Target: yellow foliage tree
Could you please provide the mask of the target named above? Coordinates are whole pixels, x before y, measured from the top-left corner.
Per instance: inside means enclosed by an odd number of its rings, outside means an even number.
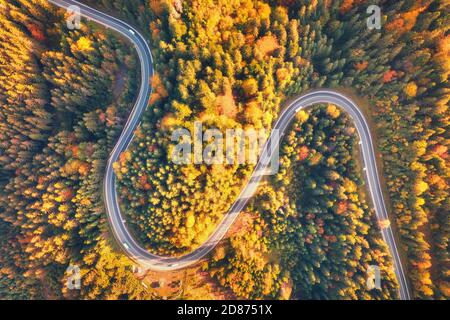
[[[415,97],[417,94],[417,86],[414,82],[410,82],[405,86],[404,91],[407,96],[411,98],[411,97]]]
[[[93,50],[92,43],[92,41],[86,37],[81,37],[77,40],[76,44],[76,48],[80,51],[89,51]]]

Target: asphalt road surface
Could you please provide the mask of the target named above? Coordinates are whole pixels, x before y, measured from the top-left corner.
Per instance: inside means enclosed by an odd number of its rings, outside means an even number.
[[[121,214],[117,199],[117,195],[113,165],[118,159],[120,154],[127,149],[134,136],[134,132],[138,125],[143,112],[147,107],[151,91],[149,81],[153,74],[153,62],[150,49],[146,40],[139,32],[129,25],[117,19],[78,2],[69,0],[48,0],[49,2],[66,9],[73,5],[79,6],[82,16],[114,30],[132,42],[137,50],[141,67],[141,86],[138,97],[125,126],[116,145],[110,154],[106,169],[103,188],[103,194],[109,223],[116,239],[126,254],[133,260],[145,268],[156,270],[174,270],[183,268],[196,263],[213,249],[224,236],[256,190],[261,179],[267,174],[267,170],[270,166],[271,158],[275,154],[281,139],[299,110],[321,103],[330,103],[338,106],[349,114],[353,120],[360,138],[360,143],[364,164],[365,177],[378,220],[386,220],[388,216],[380,185],[376,162],[376,158],[368,123],[357,105],[350,99],[338,92],[326,89],[315,90],[297,97],[286,106],[280,115],[266,144],[251,177],[216,229],[204,244],[192,252],[180,257],[168,257],[151,254],[140,246],[133,238],[127,229],[125,220]],[[383,238],[389,247],[393,259],[396,276],[400,286],[400,299],[410,299],[410,293],[391,227],[381,228]]]

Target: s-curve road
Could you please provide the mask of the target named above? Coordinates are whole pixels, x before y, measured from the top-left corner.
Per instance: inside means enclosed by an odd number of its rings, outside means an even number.
[[[388,215],[380,185],[373,143],[368,124],[359,107],[351,100],[339,92],[326,89],[319,89],[299,96],[284,108],[275,124],[274,129],[268,139],[258,162],[249,180],[218,226],[205,243],[192,252],[180,257],[168,257],[151,254],[140,246],[132,237],[126,227],[125,221],[120,212],[115,185],[115,176],[112,164],[118,160],[120,154],[127,149],[134,136],[134,132],[138,125],[141,115],[147,106],[151,92],[149,81],[153,73],[153,63],[150,49],[144,37],[130,25],[76,1],[68,0],[48,0],[49,2],[66,9],[74,5],[81,9],[80,15],[114,30],[132,42],[136,48],[139,57],[141,68],[141,86],[138,97],[134,106],[116,145],[110,154],[106,169],[103,188],[104,198],[108,219],[115,238],[128,256],[145,268],[156,270],[174,270],[183,268],[193,264],[210,252],[224,236],[234,221],[243,209],[256,190],[270,163],[271,157],[276,153],[269,150],[277,150],[282,137],[299,110],[321,103],[330,103],[338,106],[349,114],[354,122],[360,138],[366,180],[378,220],[388,219]],[[381,228],[383,238],[389,247],[393,260],[396,276],[400,286],[400,299],[411,299],[408,286],[391,227]]]

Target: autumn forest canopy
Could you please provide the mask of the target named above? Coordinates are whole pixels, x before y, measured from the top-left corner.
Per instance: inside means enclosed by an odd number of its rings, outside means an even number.
[[[120,0],[82,1],[135,26],[150,42],[155,72],[149,84],[141,84],[139,60],[132,44],[115,32],[83,19],[80,29],[70,30],[66,24],[67,13],[44,0],[0,0],[0,299],[155,299],[161,295],[158,287],[146,284],[169,274],[136,273],[135,263],[126,256],[113,238],[101,192],[106,163],[135,102],[140,85],[151,85],[153,92],[130,147],[114,163],[120,207],[135,238],[147,251],[164,256],[181,256],[201,246],[218,226],[253,171],[253,164],[174,164],[170,155],[175,145],[170,136],[176,128],[192,128],[198,120],[206,127],[220,129],[263,129],[270,131],[287,101],[314,88],[329,88],[344,92],[358,101],[370,123],[389,215],[413,299],[446,299],[450,298],[448,237],[449,233],[449,146],[450,2],[446,0],[395,1],[333,0],[255,0]],[[183,289],[181,298],[312,299],[398,299],[398,284],[387,244],[379,231],[389,222],[378,222],[364,177],[358,134],[350,116],[334,104],[321,104],[298,112],[281,143],[279,173],[264,178],[255,194],[218,247],[196,265],[170,274]],[[381,268],[381,290],[369,290],[366,284],[367,268],[372,264]],[[367,27],[367,6],[375,4],[381,9],[381,29]],[[67,288],[68,266],[80,266],[81,284],[79,291]]]

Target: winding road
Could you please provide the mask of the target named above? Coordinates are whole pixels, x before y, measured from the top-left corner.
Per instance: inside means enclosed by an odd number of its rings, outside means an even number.
[[[81,15],[119,33],[133,43],[136,48],[139,57],[141,69],[141,87],[135,104],[115,147],[110,154],[107,164],[103,187],[103,192],[107,215],[111,228],[116,239],[126,254],[133,260],[145,268],[156,270],[174,270],[184,268],[197,262],[212,250],[223,237],[255,192],[262,178],[267,174],[267,170],[273,153],[269,150],[277,150],[281,139],[299,110],[321,103],[330,103],[338,106],[348,113],[354,122],[360,138],[360,145],[362,153],[366,180],[378,220],[388,219],[388,215],[380,185],[376,162],[376,158],[368,123],[357,105],[350,99],[338,92],[326,89],[315,90],[298,97],[285,107],[275,124],[274,129],[268,139],[258,162],[248,182],[241,191],[237,199],[226,214],[221,222],[205,243],[192,252],[180,257],[168,257],[151,254],[140,246],[130,234],[126,226],[126,222],[122,216],[118,205],[113,163],[117,161],[121,153],[127,149],[134,136],[134,132],[138,125],[143,112],[147,107],[151,91],[149,83],[153,73],[153,62],[150,48],[144,37],[136,30],[128,24],[76,1],[68,0],[47,0],[65,10],[74,5],[81,9]],[[400,299],[410,300],[410,293],[391,227],[381,228],[382,235],[389,248],[393,258],[395,273],[400,286],[399,289]]]

